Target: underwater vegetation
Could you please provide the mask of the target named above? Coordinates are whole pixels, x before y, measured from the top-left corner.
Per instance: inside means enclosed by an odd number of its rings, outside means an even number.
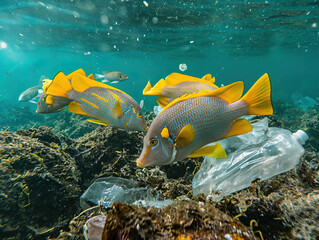
[[[282,102],[274,102],[275,115],[270,117],[270,125],[290,129],[305,129],[310,137],[305,147],[306,153],[301,159],[299,164],[292,170],[262,182],[257,181],[250,187],[226,197],[218,203],[212,202],[200,195],[194,199],[191,190],[192,180],[202,161],[202,158],[189,158],[172,166],[164,166],[152,168],[137,168],[135,161],[142,148],[144,133],[127,131],[106,126],[99,126],[78,139],[54,135],[49,127],[36,127],[13,132],[9,129],[0,131],[0,238],[5,239],[9,238],[20,239],[27,237],[42,239],[47,237],[69,239],[83,239],[83,227],[88,219],[103,212],[109,221],[104,231],[104,236],[111,236],[116,229],[116,236],[112,235],[116,239],[145,239],[153,233],[163,235],[153,235],[168,239],[207,239],[212,230],[225,236],[236,236],[232,226],[236,223],[236,229],[247,232],[247,236],[238,235],[238,239],[262,239],[314,239],[319,237],[318,227],[319,163],[318,151],[319,145],[315,137],[319,134],[318,123],[319,109],[315,107],[306,112],[300,111],[293,106]],[[119,177],[138,181],[143,185],[148,185],[156,189],[164,199],[181,199],[179,203],[162,209],[155,209],[151,207],[140,207],[118,203],[109,209],[94,208],[83,212],[79,204],[79,197],[95,179],[105,176]],[[61,121],[61,127],[69,128],[69,122]],[[75,118],[71,121],[81,123],[83,118]],[[171,221],[167,222],[165,213],[169,213]],[[293,111],[295,115],[294,121],[289,117]],[[207,215],[199,215],[204,208]],[[146,114],[145,119],[153,118]],[[127,214],[131,217],[129,222]],[[187,200],[192,198],[194,202]],[[60,122],[59,118],[54,121]],[[187,208],[188,214],[184,213]],[[223,223],[221,228],[219,222]]]

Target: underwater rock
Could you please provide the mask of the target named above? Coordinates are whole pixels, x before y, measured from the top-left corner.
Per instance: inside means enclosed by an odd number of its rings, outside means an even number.
[[[181,202],[177,204],[170,205],[161,209],[149,207],[146,208],[118,203],[113,204],[111,209],[106,216],[106,222],[103,234],[103,240],[110,239],[146,239],[150,240],[155,239],[243,239],[256,239],[251,230],[243,225],[235,219],[230,217],[208,204],[204,205],[196,202]]]
[[[78,199],[81,192],[78,182],[79,176],[75,162],[69,155],[63,152],[57,138],[45,127],[43,128],[26,130],[18,134],[8,131],[0,132],[0,220],[0,226],[6,226],[0,228],[0,238],[8,237],[23,238],[35,236],[43,238],[52,234],[57,234],[60,228],[64,226],[69,221],[71,216],[79,209]],[[35,136],[43,139],[39,141]],[[23,136],[22,133],[31,136]]]

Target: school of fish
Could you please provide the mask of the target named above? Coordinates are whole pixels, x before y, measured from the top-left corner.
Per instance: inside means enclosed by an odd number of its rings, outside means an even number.
[[[250,132],[252,128],[249,122],[241,117],[245,115],[270,115],[274,113],[271,101],[271,84],[267,73],[260,77],[247,93],[243,96],[244,84],[241,80],[226,86],[218,87],[215,83],[215,78],[210,74],[206,74],[202,79],[178,73],[172,73],[164,79],[159,80],[152,88],[149,80],[143,91],[143,95],[158,95],[157,102],[163,109],[155,118],[148,129],[140,106],[133,98],[123,91],[96,80],[93,74],[87,76],[83,69],[79,69],[67,75],[60,71],[52,80],[43,78],[42,83],[43,92],[38,102],[37,113],[49,113],[58,112],[66,109],[71,112],[89,117],[88,121],[99,124],[130,130],[147,131],[144,141],[142,152],[136,161],[138,167],[144,167],[170,164],[176,161],[180,161],[188,157],[198,157],[208,155],[218,158],[227,158],[225,151],[217,141],[230,137]],[[123,81],[128,78],[119,72],[104,72],[105,79],[109,73],[109,79],[116,80],[120,75]]]

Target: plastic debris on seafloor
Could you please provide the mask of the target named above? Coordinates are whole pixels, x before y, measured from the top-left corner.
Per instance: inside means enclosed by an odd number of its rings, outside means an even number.
[[[89,240],[101,240],[105,224],[106,218],[107,217],[103,214],[100,214],[100,215],[92,217],[93,218],[88,219],[84,226],[83,232],[84,238],[84,239]]]
[[[163,110],[163,107],[159,106],[154,106],[153,110],[156,116],[157,115]]]
[[[302,146],[308,138],[307,134],[299,129],[296,134],[284,129],[272,127],[268,127],[268,117],[256,123],[252,124],[253,129],[250,133],[226,139],[219,142],[227,152],[228,157],[223,159],[217,159],[206,156],[205,157],[200,169],[193,178],[192,187],[195,196],[201,193],[208,195],[212,200],[217,201],[221,200],[225,196],[251,186],[252,182],[258,179],[263,180],[290,170],[296,166],[304,153],[304,149]]]
[[[314,106],[319,104],[318,98],[317,100],[313,98],[306,96],[305,97],[298,93],[296,93],[292,95],[292,100],[295,106],[296,106],[304,110],[304,111],[308,111],[310,107],[311,108],[314,107]]]
[[[108,208],[115,202],[120,202],[126,204],[132,204],[138,200],[155,201],[159,200],[159,193],[154,189],[150,187],[141,187],[139,182],[117,177],[104,177],[98,179],[84,192],[80,198],[80,204],[83,209],[86,209],[92,206],[101,204],[103,207]]]

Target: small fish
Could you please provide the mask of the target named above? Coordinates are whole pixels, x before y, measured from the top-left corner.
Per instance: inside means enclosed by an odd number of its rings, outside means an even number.
[[[268,74],[264,74],[242,98],[244,86],[243,82],[237,82],[210,92],[202,92],[186,95],[174,100],[163,109],[156,117],[153,121],[144,139],[144,144],[142,152],[140,156],[137,160],[137,166],[142,167],[161,165],[166,165],[176,161],[180,161],[188,157],[197,157],[207,155],[211,155],[217,158],[223,158],[227,155],[219,143],[212,146],[206,146],[207,144],[236,135],[244,134],[252,130],[250,123],[245,119],[237,119],[244,115],[271,115],[273,111],[271,100],[271,89]]]
[[[41,94],[38,102],[38,106],[36,112],[37,113],[43,114],[59,112],[65,110],[65,106],[69,105],[72,101],[72,100],[62,97],[55,96],[47,94],[45,93],[52,82],[52,80],[48,79],[43,79],[42,82],[42,87],[44,92]],[[76,72],[77,73],[86,76],[86,74],[83,69],[79,69],[75,71],[66,76],[67,79],[70,80]],[[91,73],[88,77],[89,79],[93,79],[94,81],[94,77]]]
[[[43,74],[40,79],[40,85],[39,85],[29,88],[20,94],[19,99],[20,102],[24,102],[28,101],[33,103],[37,103],[33,100],[38,97],[43,93],[42,87],[42,83],[46,78]]]
[[[204,91],[205,90],[210,91],[214,90],[218,88],[214,83],[216,79],[210,74],[205,75],[202,79],[178,73],[172,73],[165,78],[156,83],[156,85],[152,88],[149,80],[143,91],[143,95],[161,95],[157,98],[157,102],[161,107],[165,107],[168,104],[175,99],[180,97],[185,94],[190,94],[196,92]]]
[[[133,98],[120,90],[95,80],[90,79],[82,74],[76,73],[72,76],[70,82],[62,72],[59,72],[52,81],[52,82],[45,93],[54,96],[67,98],[73,101],[68,106],[68,110],[73,113],[83,115],[94,118],[87,121],[99,124],[112,126],[129,130],[135,130],[144,131],[147,129],[140,106],[138,104]]]
[[[103,74],[95,74],[96,79],[103,79],[100,81],[105,82],[118,83],[120,82],[128,79],[128,76],[126,74],[116,71],[104,71]]]
[[[34,103],[35,103],[34,99],[36,98],[43,92],[42,89],[39,89],[39,86],[35,86],[30,88],[29,88],[20,94],[19,98],[19,102],[24,102],[28,101]]]

